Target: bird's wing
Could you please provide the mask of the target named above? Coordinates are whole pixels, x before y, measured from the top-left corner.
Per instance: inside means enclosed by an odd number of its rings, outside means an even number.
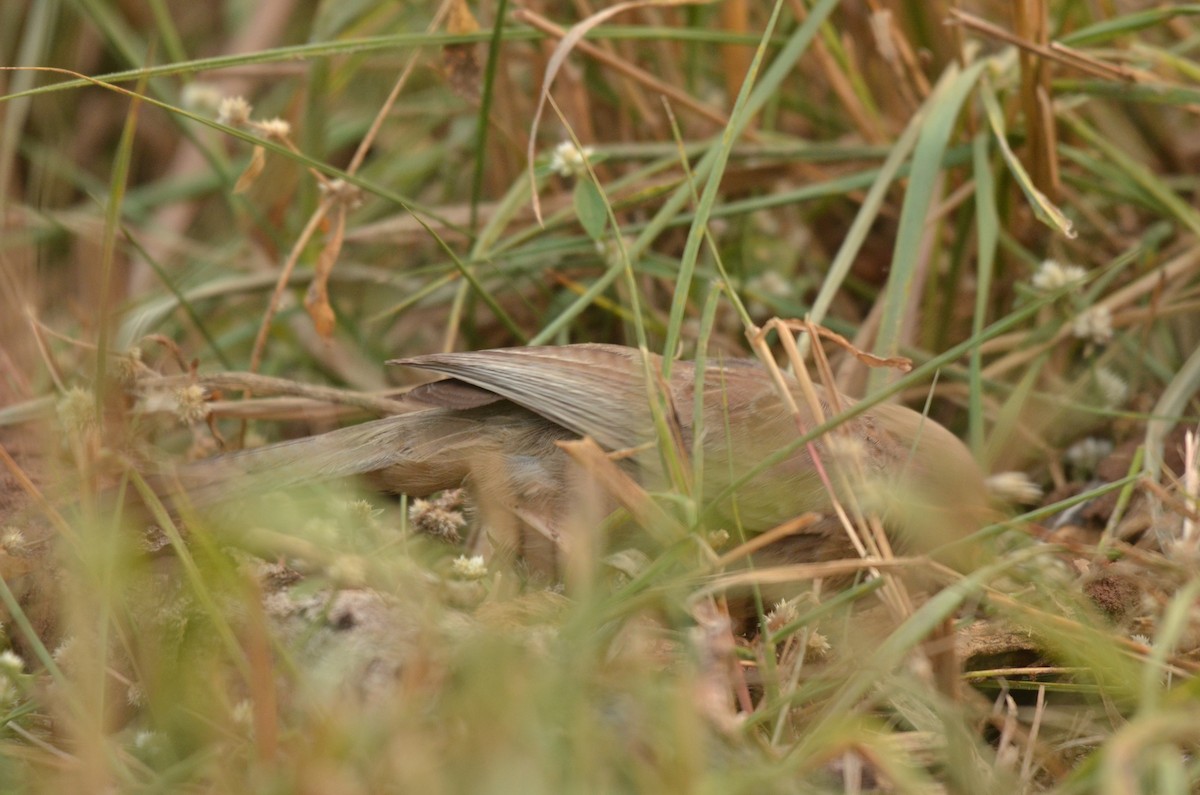
[[[653,437],[646,382],[646,371],[641,352],[634,348],[602,344],[578,344],[574,345],[496,349],[473,352],[431,354],[388,362],[446,374],[456,380],[494,393],[578,434],[589,436],[610,449],[630,448]],[[657,373],[661,365],[658,355],[649,354],[650,373]]]
[[[446,378],[416,386],[404,394],[406,399],[435,407],[456,410],[466,410],[493,404],[506,399],[493,391],[487,390],[454,378]]]

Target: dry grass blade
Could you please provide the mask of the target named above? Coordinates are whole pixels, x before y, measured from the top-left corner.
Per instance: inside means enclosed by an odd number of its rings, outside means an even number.
[[[274,317],[280,307],[285,289],[302,254],[320,227],[330,209],[336,204],[333,196],[326,196],[311,216],[293,244],[276,281],[275,287],[259,327],[250,359],[249,372],[256,373],[260,368]]]
[[[904,373],[912,372],[913,360],[907,357],[881,357],[857,347],[847,338],[831,329],[809,321],[800,321],[785,319],[774,319],[773,323],[777,326],[783,325],[792,331],[804,331],[811,337],[830,341],[849,353],[859,362],[868,367],[892,368]]]
[[[389,398],[364,394],[360,392],[304,383],[252,373],[234,372],[225,373],[213,372],[200,375],[146,375],[138,379],[138,388],[147,392],[177,389],[196,384],[210,391],[229,390],[262,396],[281,395],[300,397],[331,404],[356,407],[382,415],[412,411],[414,407],[410,404]]]
[[[1016,35],[998,26],[958,8],[951,8],[950,12],[951,18],[957,23],[971,30],[982,33],[993,39],[1013,45],[1047,59],[1087,72],[1103,79],[1126,81],[1131,82],[1137,80],[1137,75],[1124,65],[1107,63],[1060,42],[1040,42],[1029,36]]]
[[[683,538],[687,531],[672,517],[656,505],[647,493],[629,475],[622,471],[594,441],[585,438],[577,441],[559,442],[559,446],[597,482],[614,499],[627,510],[636,523],[653,536],[664,546]]]
[[[677,87],[658,78],[624,59],[603,50],[578,36],[573,36],[573,48],[584,53],[651,90],[687,109],[697,116],[708,120],[719,128],[729,124],[728,116],[719,109],[704,103]],[[519,9],[514,14],[514,18],[564,42],[574,29],[565,29],[530,9]],[[545,88],[547,92],[553,76],[547,68]],[[711,0],[696,0],[696,2],[711,2]]]
[[[852,559],[816,562],[757,568],[752,571],[737,572],[713,576],[697,595],[719,594],[734,589],[751,586],[779,585],[842,578],[864,572],[877,576],[893,572],[900,572],[906,569],[918,569],[929,564],[927,560],[920,558],[893,557],[887,558],[864,557],[859,559]]]
[[[542,114],[554,80],[572,50],[582,45],[582,41],[588,32],[615,16],[636,8],[666,5],[693,4],[706,4],[713,0],[637,0],[616,4],[596,13],[577,23],[561,34],[561,38],[547,62],[531,123],[528,137],[529,141],[526,154],[528,180],[531,187],[531,198],[535,216],[540,225],[543,221],[534,170],[538,130]],[[689,106],[695,105],[690,98],[664,86],[677,101]],[[614,65],[622,62],[600,54],[599,50],[591,49],[592,54],[603,58]],[[639,71],[629,70],[630,77],[644,75]],[[525,20],[532,22],[536,18],[524,15]],[[725,121],[717,114],[713,120]]]
[[[1050,77],[1048,63],[1027,50],[1022,50],[1019,57],[1021,68],[1021,97],[1029,138],[1030,167],[1034,185],[1052,201],[1057,201],[1059,186],[1057,179],[1055,118],[1049,101]],[[1041,49],[1046,49],[1049,36],[1048,8],[1045,0],[1020,0],[1016,4],[1015,23],[1017,37]]]
[[[746,558],[778,541],[802,532],[820,520],[821,515],[813,513],[809,513],[794,518],[772,529],[762,533],[721,555],[714,563],[714,567],[723,568],[730,564]]]
[[[1189,430],[1186,435],[1182,489],[1184,502],[1184,521],[1181,537],[1183,544],[1194,552],[1200,543],[1200,480],[1200,428],[1194,431]]]
[[[865,475],[852,459],[850,471],[845,471],[842,460],[834,460],[834,472],[830,472],[814,442],[808,442],[807,449],[815,469],[831,500],[833,510],[854,548],[864,558],[889,559],[893,557],[890,544],[877,517],[867,516],[856,502],[844,507],[841,495],[854,495],[857,487],[865,482]],[[824,424],[826,419],[822,400],[817,394],[788,324],[776,318],[751,338],[752,346],[771,373],[778,392],[796,421],[798,433],[804,435],[809,429],[804,426],[800,410],[783,375],[766,345],[766,333],[772,329],[776,330],[787,353],[790,366],[805,398],[808,411],[818,425]],[[912,601],[902,584],[884,574],[886,581],[883,593],[885,601],[899,620],[912,613]],[[814,346],[814,354],[825,382],[825,394],[830,396],[831,408],[835,413],[842,413],[831,372],[819,346]],[[872,576],[880,576],[879,572],[871,569]]]

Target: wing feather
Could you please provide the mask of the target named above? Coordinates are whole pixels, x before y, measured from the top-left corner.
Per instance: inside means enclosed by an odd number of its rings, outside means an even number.
[[[440,373],[494,393],[578,434],[589,436],[610,449],[633,447],[653,437],[644,363],[639,349],[605,344],[577,344],[564,346],[526,347],[425,355],[388,362]],[[660,368],[660,356],[648,354],[651,373]]]

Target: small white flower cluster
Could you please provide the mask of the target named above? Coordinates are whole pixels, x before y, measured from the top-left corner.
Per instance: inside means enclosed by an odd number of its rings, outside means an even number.
[[[767,625],[769,633],[776,633],[781,631],[799,618],[799,611],[795,601],[781,600],[775,604],[767,615]],[[809,628],[804,633],[805,645],[803,656],[805,661],[814,661],[826,657],[832,648],[826,637],[814,629]]]
[[[800,616],[795,603],[785,600],[780,600],[775,604],[767,615],[767,625],[770,632],[775,633],[780,631],[789,624],[793,622]]]
[[[20,554],[27,551],[27,540],[22,530],[15,526],[11,525],[5,525],[0,530],[0,547],[6,552],[10,554]]]
[[[201,384],[194,383],[176,387],[147,389],[138,398],[137,411],[143,414],[170,414],[181,424],[189,426],[202,421],[209,417],[210,409],[208,401],[210,394]]]
[[[24,660],[12,650],[6,650],[0,653],[0,705],[7,706],[15,702],[21,695],[22,688],[19,682],[19,678],[24,672]]]
[[[573,142],[568,140],[560,143],[554,150],[550,163],[550,169],[564,178],[579,178],[587,173],[586,163],[594,153],[594,148],[586,146],[579,148]]]
[[[1094,306],[1077,315],[1072,322],[1072,333],[1077,338],[1091,341],[1097,345],[1105,345],[1113,339],[1112,313],[1107,307],[1099,306]]]
[[[0,653],[0,672],[7,676],[16,676],[24,673],[24,660],[17,654],[10,650],[6,650]]]
[[[1101,346],[1111,343],[1114,334],[1112,313],[1109,308],[1102,306],[1094,306],[1081,311],[1072,319],[1071,330],[1074,337]],[[1076,265],[1064,265],[1053,259],[1046,259],[1039,267],[1031,279],[1032,286],[1041,293],[1048,293],[1082,284],[1088,275],[1085,269]]]
[[[132,707],[138,708],[146,706],[148,701],[148,696],[143,686],[137,682],[132,682],[127,686],[125,695],[127,704]]]
[[[237,127],[249,124],[252,107],[245,98],[238,96],[229,96],[222,98],[218,105],[217,121],[222,124]]]
[[[815,631],[810,631],[808,634],[805,656],[805,661],[814,661],[827,657],[832,649],[832,646],[828,640],[822,633]]]
[[[256,121],[251,118],[252,107],[247,100],[240,96],[229,96],[223,98],[219,103],[217,109],[217,119],[218,123],[234,127],[247,127],[257,132],[264,137],[284,141],[290,136],[290,123],[278,117],[272,119]]]
[[[1016,471],[1006,471],[993,474],[987,478],[987,489],[990,494],[1007,502],[1026,505],[1033,505],[1041,498],[1043,493],[1042,488],[1025,473]]]
[[[1046,259],[1040,266],[1032,278],[1033,287],[1042,292],[1051,292],[1074,284],[1081,283],[1086,277],[1086,272],[1082,267],[1073,265],[1064,265],[1052,259]]]
[[[1106,367],[1100,367],[1094,373],[1095,380],[1109,407],[1119,407],[1125,404],[1129,397],[1129,385],[1123,377],[1114,371]]]
[[[114,357],[114,370],[116,379],[124,386],[130,386],[136,383],[139,373],[147,368],[142,362],[142,350],[138,347],[132,347],[123,354]]]
[[[335,179],[322,182],[318,185],[320,192],[328,196],[337,202],[351,209],[356,209],[364,204],[362,189],[341,179]]]
[[[208,416],[209,408],[206,402],[206,391],[200,384],[190,384],[174,391],[175,405],[175,415],[182,424],[189,425],[202,421]]]
[[[360,524],[369,524],[377,522],[379,518],[383,515],[383,509],[377,507],[367,500],[362,499],[344,501],[341,507],[343,511]]]
[[[98,427],[98,419],[95,402],[95,396],[89,391],[79,387],[72,387],[63,394],[58,401],[56,407],[59,423],[69,436],[73,438]]]
[[[452,570],[455,575],[463,579],[472,580],[477,580],[481,579],[487,575],[487,567],[482,555],[477,555],[469,557],[465,555],[459,555],[452,563]]]
[[[231,716],[235,724],[250,728],[253,728],[253,703],[248,699],[242,699],[235,704],[231,712]]]

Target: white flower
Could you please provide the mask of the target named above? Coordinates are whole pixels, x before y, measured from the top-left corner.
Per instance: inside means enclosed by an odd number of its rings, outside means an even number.
[[[205,419],[208,415],[208,407],[205,401],[205,389],[198,384],[190,384],[175,391],[175,415],[184,425],[190,425]]]
[[[9,676],[14,676],[20,674],[24,671],[24,660],[14,652],[10,650],[6,650],[0,653],[0,671]]]
[[[563,141],[555,149],[550,162],[550,169],[561,176],[566,177],[579,177],[587,173],[586,162],[594,154],[594,148],[585,146],[581,148],[577,147],[572,141]]]
[[[330,197],[337,202],[351,209],[356,209],[362,206],[364,202],[362,189],[341,179],[334,179],[318,184],[320,192]]]
[[[992,495],[1008,502],[1027,505],[1036,503],[1041,497],[1043,492],[1040,486],[1032,481],[1025,473],[1014,471],[1006,471],[993,474],[986,479],[988,490]]]
[[[1089,340],[1098,345],[1104,345],[1111,341],[1113,336],[1112,317],[1111,312],[1107,307],[1097,306],[1089,309],[1076,316],[1072,324],[1072,333],[1077,338]]]
[[[348,514],[359,522],[364,524],[376,521],[383,513],[383,509],[376,507],[366,499],[359,499],[345,502],[342,507]]]
[[[218,123],[236,127],[245,125],[249,123],[252,106],[241,96],[224,97],[219,103],[217,119]]]
[[[1086,277],[1086,272],[1081,266],[1069,265],[1065,266],[1054,260],[1047,258],[1041,265],[1032,278],[1032,285],[1038,290],[1044,292],[1051,292],[1067,286],[1082,282]]]
[[[1126,381],[1118,374],[1109,368],[1101,367],[1096,370],[1094,375],[1097,385],[1104,396],[1109,407],[1119,407],[1125,403],[1129,395],[1129,387]]]
[[[798,618],[799,614],[795,604],[785,600],[781,600],[773,606],[767,616],[767,625],[770,632],[778,632]]]
[[[115,371],[115,376],[120,383],[127,386],[136,382],[140,370],[146,369],[142,363],[142,353],[140,348],[132,347],[123,354],[114,357]]]
[[[26,551],[27,540],[23,532],[15,526],[7,525],[0,529],[0,547],[11,554]]]
[[[487,573],[487,567],[482,555],[478,555],[470,557],[461,555],[453,561],[452,566],[453,572],[458,576],[464,579],[476,580],[484,577]]]
[[[244,726],[251,726],[253,719],[253,703],[248,699],[242,699],[235,704],[231,714],[233,721]]]
[[[807,643],[805,651],[805,661],[811,661],[821,659],[827,657],[832,648],[827,638],[822,634],[814,630],[808,633]]]
[[[97,427],[98,423],[94,396],[91,392],[79,387],[72,387],[66,391],[58,401],[56,407],[60,424],[70,436],[75,437]]]
[[[288,138],[290,134],[290,123],[283,119],[278,117],[271,119],[254,123],[260,133],[267,138],[273,138],[282,141]]]

